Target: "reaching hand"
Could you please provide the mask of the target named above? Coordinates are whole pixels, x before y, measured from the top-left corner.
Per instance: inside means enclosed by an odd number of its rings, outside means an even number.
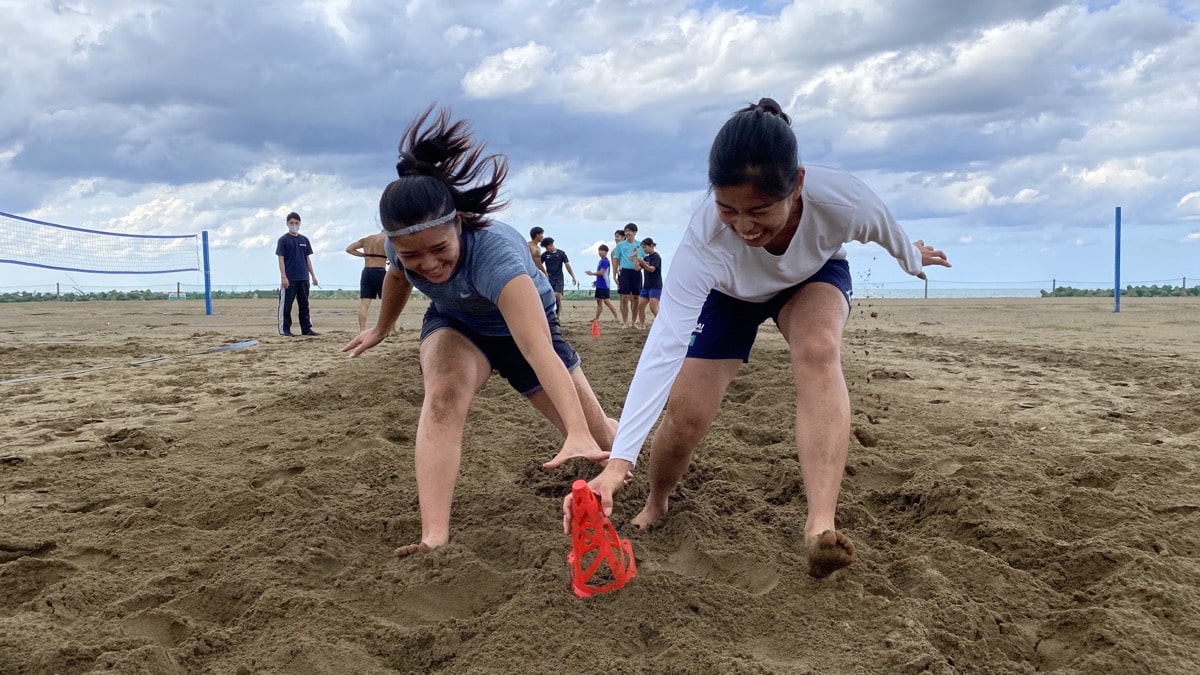
[[[610,517],[613,509],[613,497],[632,478],[631,463],[625,460],[615,460],[610,462],[603,472],[591,480],[587,486],[598,496],[605,517]],[[563,520],[564,534],[570,534],[570,527],[572,512],[572,496],[568,493],[563,504]]]
[[[920,251],[922,259],[922,266],[937,265],[949,268],[952,266],[948,261],[944,252],[933,247],[925,244],[923,240],[918,240],[914,242],[914,246]],[[916,276],[923,280],[927,278],[924,272],[922,272]]]
[[[371,328],[362,332],[343,348],[341,352],[350,352],[350,357],[355,358],[384,340],[387,335],[386,329],[382,334],[375,328]]]

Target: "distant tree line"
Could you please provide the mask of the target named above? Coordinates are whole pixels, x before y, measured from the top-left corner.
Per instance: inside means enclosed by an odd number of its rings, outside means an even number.
[[[1122,297],[1161,297],[1200,296],[1200,288],[1194,287],[1184,289],[1182,286],[1162,285],[1136,286],[1128,285],[1121,292]],[[1060,286],[1051,291],[1040,290],[1041,297],[1113,297],[1113,289],[1078,289],[1067,286]]]

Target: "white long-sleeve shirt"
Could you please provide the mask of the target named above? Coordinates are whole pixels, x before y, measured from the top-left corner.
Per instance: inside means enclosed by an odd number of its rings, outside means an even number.
[[[647,435],[666,405],[669,392],[686,356],[689,342],[707,296],[713,290],[750,302],[762,302],[812,276],[830,259],[845,259],[845,242],[874,242],[888,251],[908,274],[917,275],[922,271],[921,256],[878,196],[860,180],[835,168],[807,165],[802,192],[803,211],[796,233],[784,254],[776,256],[761,248],[750,247],[717,217],[714,195],[710,194],[696,210],[674,255],[665,283],[659,312],[649,332],[626,398],[610,458],[636,462]]]

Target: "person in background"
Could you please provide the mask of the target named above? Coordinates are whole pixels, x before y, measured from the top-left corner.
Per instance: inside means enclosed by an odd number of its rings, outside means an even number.
[[[544,237],[544,229],[536,226],[530,229],[530,239],[527,244],[531,256],[536,266],[543,274],[548,274],[542,262],[540,244]]]
[[[608,277],[611,264],[608,257],[609,247],[602,243],[598,249],[599,261],[596,271],[585,270],[586,274],[595,277],[594,285],[595,289],[594,294],[596,301],[596,310],[593,319],[593,323],[597,322],[605,306],[610,311],[616,321],[620,321],[615,307],[610,300],[611,294]]]
[[[879,197],[856,177],[833,168],[801,165],[790,119],[773,99],[765,98],[736,112],[715,136],[708,159],[709,196],[697,208],[674,255],[671,276],[666,279],[660,312],[648,335],[627,395],[609,463],[588,485],[599,497],[605,514],[611,513],[613,495],[623,486],[649,432],[666,407],[650,445],[649,494],[633,525],[648,529],[668,513],[670,495],[687,470],[692,454],[719,413],[726,389],[748,359],[760,324],[769,318],[777,324],[791,353],[791,377],[795,387],[795,439],[808,508],[803,534],[809,574],[820,579],[853,563],[854,545],[835,526],[835,514],[850,438],[850,402],[841,364],[841,343],[852,300],[851,276],[843,245],[848,242],[877,243],[893,256],[907,273],[924,280],[924,265],[951,266],[944,253],[919,240],[912,243]],[[570,531],[570,496],[564,502],[564,531]]]
[[[291,212],[286,216],[287,233],[278,239],[275,251],[280,275],[280,290],[277,317],[279,336],[293,337],[292,328],[291,309],[294,301],[297,306],[298,319],[302,334],[308,336],[319,335],[313,329],[310,316],[309,301],[310,286],[319,286],[311,260],[313,252],[311,243],[306,236],[300,234],[301,218],[297,212]]]
[[[613,285],[617,285],[618,279],[617,277],[619,268],[619,263],[616,257],[615,250],[615,246],[625,240],[624,229],[619,229],[614,232],[614,245],[611,253],[610,254],[610,262],[613,278]]]
[[[345,252],[353,256],[363,258],[364,267],[360,275],[360,301],[357,318],[359,332],[365,331],[370,304],[373,299],[380,298],[387,269],[387,256],[385,252],[386,235],[383,231],[359,239],[346,247]],[[398,327],[393,326],[392,335],[398,334]]]
[[[646,311],[648,307],[653,316],[657,317],[663,285],[661,256],[656,253],[656,245],[652,238],[647,237],[641,241],[644,258],[635,258],[635,265],[641,270],[643,277],[637,314],[637,318],[641,328],[646,329]]]
[[[641,256],[641,250],[636,241],[638,226],[629,222],[622,230],[623,238],[614,248],[613,257],[615,261],[614,270],[617,275],[619,300],[622,323],[626,325],[633,325],[636,321],[642,276],[641,270],[636,266],[635,259]]]
[[[541,241],[541,245],[546,249],[541,255],[541,265],[554,291],[556,299],[556,312],[561,318],[562,300],[565,284],[563,273],[564,266],[570,275],[573,284],[577,286],[578,282],[569,262],[567,254],[563,251],[557,248],[553,238],[547,237]]]

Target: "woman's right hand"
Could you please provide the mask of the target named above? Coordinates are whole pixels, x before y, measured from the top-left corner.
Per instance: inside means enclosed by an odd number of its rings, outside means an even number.
[[[351,358],[355,358],[384,340],[387,336],[388,331],[385,326],[382,331],[378,326],[363,331],[342,349],[343,352],[349,352]]]
[[[605,469],[588,483],[588,487],[598,496],[601,504],[602,511],[606,517],[610,517],[613,510],[613,497],[628,481],[632,475],[632,463],[626,460],[610,459]],[[564,500],[563,507],[563,533],[569,535],[572,515],[572,496],[568,493]]]

